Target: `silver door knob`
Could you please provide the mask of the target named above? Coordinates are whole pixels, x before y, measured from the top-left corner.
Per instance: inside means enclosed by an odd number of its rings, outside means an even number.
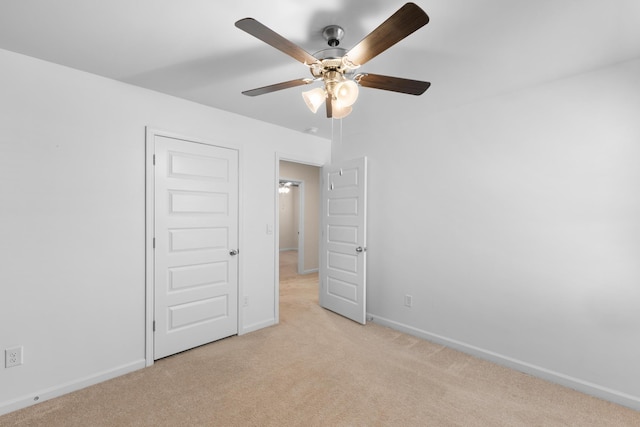
[[[364,250],[366,250],[361,247],[358,247],[354,250],[358,253],[360,253],[364,251]]]
[[[238,250],[233,249],[228,253],[232,256],[236,256],[239,252]]]

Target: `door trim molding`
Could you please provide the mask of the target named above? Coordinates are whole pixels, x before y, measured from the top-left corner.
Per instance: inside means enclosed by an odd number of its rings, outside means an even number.
[[[153,157],[155,153],[154,138],[159,132],[147,127],[145,138],[145,363],[147,367],[151,366],[154,362],[153,355],[153,346],[154,348],[153,333],[154,281],[154,256],[153,249],[154,227],[154,206],[155,200],[154,183],[155,179],[154,174],[154,170]]]
[[[148,367],[154,364],[154,335],[153,331],[154,311],[154,253],[153,242],[155,225],[154,221],[155,187],[154,183],[155,179],[154,161],[155,149],[155,137],[160,136],[238,151],[238,244],[241,249],[244,245],[243,240],[243,181],[242,177],[243,165],[242,150],[238,147],[223,143],[215,143],[209,140],[183,135],[146,126],[145,131],[145,317],[145,366]],[[237,311],[238,315],[237,324],[238,335],[243,334],[243,317],[241,300],[240,296],[244,294],[243,289],[243,264],[242,257],[238,258],[238,304]]]

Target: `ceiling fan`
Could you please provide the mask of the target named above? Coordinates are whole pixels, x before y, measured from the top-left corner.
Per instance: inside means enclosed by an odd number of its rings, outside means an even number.
[[[245,18],[236,22],[235,26],[290,56],[308,67],[313,78],[304,78],[284,82],[241,92],[248,96],[256,96],[280,90],[309,84],[321,80],[325,85],[303,93],[303,97],[310,110],[315,113],[322,103],[326,101],[327,118],[342,118],[351,113],[353,104],[358,96],[359,86],[416,95],[424,93],[430,86],[429,82],[365,73],[356,74],[356,70],[367,62],[428,23],[430,18],[420,7],[413,3],[407,3],[397,11],[350,50],[337,47],[344,34],[343,29],[335,24],[324,28],[323,35],[331,47],[312,54],[283,37],[253,18]]]

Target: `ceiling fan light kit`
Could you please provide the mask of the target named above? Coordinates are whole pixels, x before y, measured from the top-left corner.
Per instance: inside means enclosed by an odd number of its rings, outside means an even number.
[[[351,80],[344,80],[334,86],[334,96],[342,105],[346,106],[350,106],[354,104],[357,99],[359,92],[358,86],[355,81]]]
[[[429,22],[429,18],[423,10],[413,3],[407,3],[368,35],[349,51],[338,47],[345,32],[340,26],[332,25],[323,28],[323,35],[330,47],[312,55],[251,17],[235,22],[236,27],[272,46],[307,66],[314,78],[299,79],[241,92],[249,96],[256,96],[280,90],[322,81],[325,88],[320,87],[301,93],[305,103],[312,112],[316,113],[322,103],[326,102],[327,118],[342,119],[352,112],[352,105],[358,100],[359,86],[421,96],[429,87],[431,83],[382,75],[362,73],[354,74],[358,68]]]
[[[316,113],[320,106],[324,103],[326,96],[326,91],[322,88],[318,87],[309,91],[303,92],[302,96],[306,104],[310,110],[314,113]]]

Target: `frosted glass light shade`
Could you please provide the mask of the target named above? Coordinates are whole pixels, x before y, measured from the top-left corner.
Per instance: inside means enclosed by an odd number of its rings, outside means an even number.
[[[334,90],[334,94],[336,98],[340,105],[344,107],[348,107],[354,104],[358,97],[359,91],[358,85],[352,80],[344,80],[336,85]]]
[[[323,88],[318,87],[309,91],[303,92],[302,96],[306,104],[310,110],[314,113],[316,113],[318,109],[323,103],[326,97],[326,94]]]
[[[338,102],[334,102],[333,104],[332,113],[332,117],[336,119],[341,119],[349,115],[352,111],[352,107],[350,106],[343,106]]]

